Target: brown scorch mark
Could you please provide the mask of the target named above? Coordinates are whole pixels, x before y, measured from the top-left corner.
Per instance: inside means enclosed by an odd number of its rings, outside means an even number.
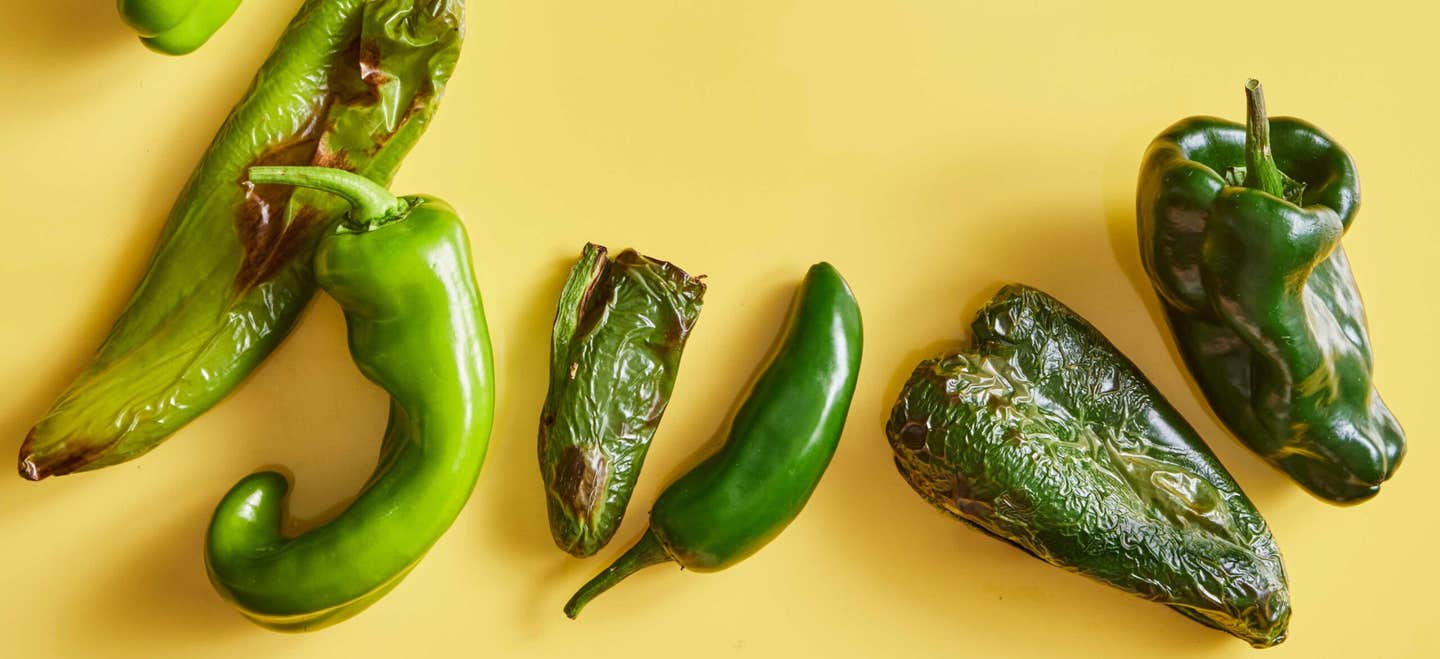
[[[555,483],[556,494],[580,517],[588,517],[600,498],[606,476],[607,467],[605,455],[593,449],[583,449],[574,445],[568,446],[558,462],[559,469]]]

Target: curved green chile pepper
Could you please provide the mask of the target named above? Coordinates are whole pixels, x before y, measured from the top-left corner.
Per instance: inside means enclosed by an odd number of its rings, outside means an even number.
[[[240,0],[118,0],[118,9],[123,20],[140,34],[142,43],[153,50],[166,54],[183,55],[198,49],[227,21],[240,4]]]
[[[1340,240],[1359,209],[1359,188],[1353,161],[1333,140],[1312,125],[1294,118],[1267,119],[1258,82],[1247,85],[1250,110],[1246,126],[1208,117],[1187,118],[1168,129],[1151,144],[1141,171],[1137,207],[1141,255],[1185,362],[1217,415],[1243,442],[1316,495],[1335,503],[1355,503],[1373,496],[1397,468],[1405,452],[1404,433],[1373,385],[1373,364],[1363,305]]]
[[[675,266],[626,249],[611,261],[602,245],[586,244],[561,293],[552,338],[550,385],[541,415],[538,448],[552,535],[558,547],[578,557],[590,556],[610,541],[622,520],[652,438],[668,405],[684,346],[699,314],[706,284]]]
[[[725,446],[664,490],[651,510],[649,528],[636,544],[582,588],[565,604],[564,613],[573,619],[589,601],[639,569],[671,560],[695,572],[717,572],[741,561],[774,539],[799,513],[818,484],[838,445],[855,387],[861,358],[863,337],[860,310],[846,282],[832,265],[821,263],[811,267],[801,286],[781,343],[736,414]]]
[[[377,468],[358,497],[333,521],[295,538],[284,538],[279,531],[287,480],[276,472],[260,472],[241,480],[218,504],[207,538],[206,560],[212,584],[256,623],[276,630],[307,631],[333,624],[360,612],[399,583],[455,520],[473,490],[486,452],[494,408],[493,361],[481,299],[472,272],[468,239],[463,225],[449,204],[422,195],[397,199],[366,178],[343,171],[309,167],[257,167],[249,170],[252,181],[307,186],[344,195],[357,210],[322,239],[314,263],[319,285],[341,305],[347,321],[351,354],[363,374],[391,394],[390,415]]]
[[[903,389],[886,428],[900,473],[923,498],[963,522],[1050,563],[1164,604],[1202,623],[1231,633],[1261,648],[1284,640],[1290,612],[1286,578],[1281,556],[1263,518],[1194,431],[1132,364],[1094,327],[1048,294],[1013,284],[1003,289],[976,315],[971,346],[954,354],[921,362]]]
[[[311,263],[317,239],[346,211],[346,206],[327,193],[246,182],[245,171],[254,164],[321,164],[357,172],[377,182],[386,183],[430,121],[460,50],[463,4],[432,0],[307,0],[257,75],[248,93],[232,111],[175,203],[145,275],[92,361],[30,432],[20,451],[19,473],[32,480],[111,465],[140,456],[222,399],[272,351],[286,335],[315,290]]]

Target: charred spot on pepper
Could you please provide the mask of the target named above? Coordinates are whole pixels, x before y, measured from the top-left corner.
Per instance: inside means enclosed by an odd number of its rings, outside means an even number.
[[[391,81],[392,77],[382,71],[379,48],[376,43],[368,41],[363,41],[359,44],[358,53],[358,61],[361,81],[368,87],[373,98],[378,102],[379,98],[379,87]]]
[[[580,517],[588,517],[601,497],[606,479],[608,466],[605,455],[591,447],[581,447],[572,445],[566,447],[556,465],[558,469],[555,484],[555,494]]]
[[[928,452],[927,444],[928,440],[928,428],[923,424],[913,421],[905,424],[898,433],[902,445],[906,448],[913,452]]]
[[[237,183],[243,188],[243,200],[236,211],[234,225],[244,252],[241,265],[235,279],[237,291],[246,291],[273,274],[274,267],[267,267],[285,244],[285,234],[290,230],[285,217],[294,188],[281,185],[257,185],[243,179]],[[301,131],[289,141],[273,145],[252,162],[250,166],[273,165],[298,165],[311,164],[317,152],[322,131],[323,108],[310,116]],[[291,224],[301,225],[303,210]]]
[[[32,452],[36,430],[32,428],[29,432],[20,449],[21,458],[18,466],[19,474],[24,478],[31,481],[39,481],[56,474],[66,474],[83,470],[100,456],[105,454],[115,442],[111,441],[93,445],[87,441],[78,441],[78,445],[87,446],[85,450],[65,453],[63,458],[58,460],[38,459]]]

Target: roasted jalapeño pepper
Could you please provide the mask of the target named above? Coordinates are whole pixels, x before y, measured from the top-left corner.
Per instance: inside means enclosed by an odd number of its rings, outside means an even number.
[[[142,43],[153,50],[166,54],[181,55],[194,51],[205,43],[230,17],[239,6],[241,0],[118,0],[118,9],[122,19],[140,34]]]
[[[576,556],[590,556],[609,542],[620,525],[654,434],[667,407],[686,342],[699,315],[706,284],[672,264],[625,250],[612,260],[604,247],[587,243],[561,293],[552,336],[550,383],[540,420],[538,449],[552,535],[557,546]]]
[[[92,360],[33,427],[20,450],[19,473],[32,480],[117,464],[145,453],[218,402],[241,382],[286,336],[313,293],[312,257],[318,239],[347,210],[328,193],[247,182],[245,171],[253,165],[324,165],[349,170],[385,184],[429,124],[459,52],[464,6],[456,0],[307,0],[219,131],[175,202],[144,277]]]
[[[1290,613],[1287,581],[1281,555],[1263,518],[1191,427],[1130,362],[1094,327],[1055,299],[1035,289],[1012,284],[998,293],[976,316],[968,348],[921,362],[909,377],[885,427],[901,476],[926,500],[962,522],[1045,561],[1171,607],[1182,614],[1264,648],[1284,641]]]
[[[770,542],[798,515],[819,482],[838,445],[857,380],[863,341],[860,310],[847,284],[831,264],[813,265],[800,287],[781,343],[734,417],[726,444],[663,491],[651,510],[649,528],[635,545],[579,590],[565,606],[565,614],[572,618],[593,598],[643,567],[673,561],[685,569],[701,572],[719,571],[738,563]]]
[[[396,198],[364,177],[344,171],[309,167],[257,167],[249,170],[252,182],[303,186],[337,193],[355,206],[345,221],[322,237],[314,262],[318,283],[344,309],[351,353],[362,374],[390,393],[390,416],[376,470],[358,497],[334,521],[290,539],[279,532],[287,479],[275,472],[259,472],[239,482],[217,506],[206,541],[206,562],[213,585],[256,623],[278,630],[307,632],[354,616],[396,586],[454,521],[474,488],[487,448],[494,407],[493,363],[485,318],[472,270],[466,229],[450,206],[434,198],[419,196]]]
[[[1244,443],[1316,495],[1335,503],[1355,503],[1373,496],[1397,468],[1405,452],[1404,433],[1374,387],[1372,356],[1363,305],[1340,239],[1355,219],[1361,197],[1354,162],[1345,151],[1317,127],[1295,118],[1267,119],[1260,84],[1252,80],[1247,86],[1249,109],[1245,126],[1211,117],[1191,117],[1173,125],[1152,142],[1142,168],[1137,199],[1138,232],[1143,263],[1161,300],[1184,361],[1218,416]]]

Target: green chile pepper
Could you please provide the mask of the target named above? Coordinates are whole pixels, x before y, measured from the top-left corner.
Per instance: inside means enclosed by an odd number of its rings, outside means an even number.
[[[249,173],[253,182],[305,186],[340,194],[356,207],[351,216],[322,239],[313,264],[320,286],[341,305],[347,322],[351,354],[363,374],[391,394],[390,416],[376,470],[358,497],[333,521],[295,538],[285,538],[279,533],[287,479],[275,472],[256,473],[239,482],[217,506],[206,541],[206,562],[213,585],[256,623],[276,630],[307,631],[333,624],[360,612],[397,585],[456,519],[475,485],[486,452],[494,408],[493,363],[486,322],[472,269],[467,234],[455,211],[441,200],[420,196],[396,198],[365,177],[338,170],[309,167],[253,167]]]
[[[801,286],[779,347],[735,415],[725,446],[664,490],[651,511],[649,528],[635,545],[577,592],[563,608],[571,619],[593,598],[643,567],[673,561],[690,570],[711,573],[734,565],[769,543],[797,516],[813,492],[837,448],[857,380],[863,340],[860,310],[847,284],[834,267],[825,262],[811,267]]]
[[[1267,119],[1259,82],[1247,84],[1249,111],[1245,126],[1210,117],[1189,117],[1168,129],[1151,143],[1141,172],[1137,201],[1138,229],[1142,258],[1185,362],[1217,415],[1245,444],[1317,496],[1335,503],[1356,503],[1374,496],[1399,465],[1405,453],[1405,434],[1374,386],[1372,356],[1363,305],[1340,239],[1355,219],[1360,197],[1354,162],[1344,150],[1315,126],[1294,118]]]
[[[232,111],[175,203],[145,275],[92,361],[31,430],[20,451],[19,473],[32,480],[107,466],[140,456],[221,400],[279,344],[313,294],[315,285],[311,262],[317,240],[346,210],[345,205],[326,193],[246,182],[245,171],[255,164],[317,164],[354,171],[380,183],[387,182],[430,121],[460,50],[463,3],[443,0],[307,0],[238,104]]]
[[[198,49],[225,23],[239,6],[241,0],[118,0],[118,9],[123,20],[140,34],[142,43],[153,50],[166,54],[183,55]]]
[[[552,536],[558,547],[576,556],[590,556],[610,541],[622,520],[652,438],[668,405],[684,346],[700,312],[705,284],[674,265],[625,250],[612,261],[603,246],[587,244],[561,293],[552,338],[550,385],[541,415],[538,447]]]
[[[1094,327],[1054,298],[1029,287],[1010,285],[998,293],[975,317],[971,347],[920,363],[904,387],[885,428],[901,475],[924,499],[959,520],[1047,562],[1169,606],[1188,617],[1265,648],[1285,639],[1290,611],[1286,575],[1279,550],[1263,518],[1195,432],[1125,356]]]

